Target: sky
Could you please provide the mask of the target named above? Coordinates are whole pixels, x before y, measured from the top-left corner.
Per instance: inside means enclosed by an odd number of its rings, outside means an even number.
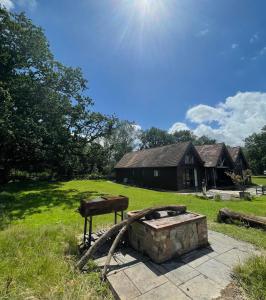
[[[266,123],[266,1],[260,0],[103,0],[0,0],[0,3],[10,10],[16,12],[24,11],[34,22],[43,28],[48,39],[55,58],[66,65],[81,67],[89,87],[87,94],[95,100],[95,110],[134,122],[144,129],[154,126],[172,132],[176,130],[189,129],[199,136],[206,135],[231,145],[242,145],[245,138],[254,132],[258,132]]]

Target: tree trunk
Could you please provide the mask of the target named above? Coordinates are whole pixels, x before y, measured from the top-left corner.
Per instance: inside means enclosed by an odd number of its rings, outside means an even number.
[[[129,218],[117,224],[116,224],[112,227],[95,242],[85,253],[81,258],[75,266],[81,270],[94,253],[105,243],[107,239],[113,236],[119,232],[119,230],[125,226],[127,226],[136,221],[144,217],[148,214],[152,213],[156,211],[169,210],[176,211],[178,215],[186,212],[186,206],[180,206],[170,205],[168,206],[164,206],[152,208],[148,208],[141,211],[136,212],[136,214]]]
[[[226,222],[224,223],[230,222],[234,223],[235,221],[239,221],[249,225],[249,226],[254,227],[262,228],[262,229],[266,230],[266,218],[262,217],[246,215],[242,213],[238,212],[230,211],[229,209],[223,208],[219,210],[218,217],[217,217],[219,222]]]

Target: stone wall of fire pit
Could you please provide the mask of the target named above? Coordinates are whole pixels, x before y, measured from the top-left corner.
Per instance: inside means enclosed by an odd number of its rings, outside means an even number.
[[[136,250],[149,256],[155,263],[161,263],[170,259],[188,252],[199,247],[208,245],[206,216],[201,215],[189,212],[180,215],[170,216],[165,212],[160,212],[161,217],[157,219],[147,220],[144,218],[137,222],[133,223],[129,229],[129,240],[132,247]],[[127,213],[130,217],[131,212]]]

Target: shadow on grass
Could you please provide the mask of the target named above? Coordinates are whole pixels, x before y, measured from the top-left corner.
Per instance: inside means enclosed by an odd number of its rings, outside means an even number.
[[[1,189],[0,194],[0,227],[3,227],[3,223],[9,223],[14,220],[22,219],[30,215],[49,211],[56,207],[61,207],[64,209],[72,209],[74,210],[78,208],[80,200],[89,200],[104,195],[92,190],[93,191],[80,192],[76,189],[60,190],[59,191],[60,183],[47,183],[43,182],[41,183],[19,184],[10,184]],[[20,193],[21,191],[26,192],[28,193]]]

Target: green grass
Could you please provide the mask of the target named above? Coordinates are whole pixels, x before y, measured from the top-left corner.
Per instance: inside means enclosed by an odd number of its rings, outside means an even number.
[[[15,183],[7,185],[0,190],[0,211],[4,212],[0,221],[2,228],[0,232],[0,299],[23,299],[31,296],[40,299],[102,299],[111,297],[106,285],[101,284],[97,271],[89,274],[80,274],[74,271],[73,267],[76,253],[76,241],[75,236],[82,233],[83,221],[80,215],[76,212],[80,199],[90,199],[102,194],[120,194],[128,196],[130,200],[129,210],[134,210],[157,205],[176,204],[185,204],[189,210],[207,215],[209,229],[217,230],[233,237],[247,241],[266,249],[265,231],[226,224],[220,224],[216,222],[217,211],[223,207],[255,215],[266,216],[266,196],[260,197],[250,201],[213,201],[205,200],[189,195],[182,195],[172,192],[161,192],[121,185],[106,181],[86,180],[76,180],[67,182],[51,183],[41,182],[22,184],[24,183]],[[113,222],[113,214],[94,217],[94,229],[104,226]]]
[[[260,175],[262,176],[252,176],[252,182],[258,185],[266,185],[266,176]]]
[[[243,288],[246,293],[250,299],[255,300],[265,300],[266,296],[266,255],[262,256],[256,256],[249,258],[244,265],[240,265],[235,268],[235,272],[236,279]]]

